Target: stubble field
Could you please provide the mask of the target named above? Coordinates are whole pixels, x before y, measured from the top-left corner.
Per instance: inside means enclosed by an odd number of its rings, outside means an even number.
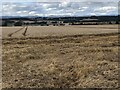
[[[3,88],[20,88],[18,87],[25,88],[34,88],[53,87],[57,88],[59,87],[80,88],[85,88],[83,87],[90,88],[117,88],[118,86],[118,47],[119,47],[118,38],[119,32],[118,34],[118,29],[117,25],[101,25],[97,26],[80,26],[48,27],[28,27],[27,36],[25,37],[21,34],[24,30],[21,31],[14,34],[13,35],[12,37],[8,37],[8,34],[13,32],[22,27],[3,27],[3,38],[2,45],[3,43],[2,49],[3,47],[2,54],[2,66]]]

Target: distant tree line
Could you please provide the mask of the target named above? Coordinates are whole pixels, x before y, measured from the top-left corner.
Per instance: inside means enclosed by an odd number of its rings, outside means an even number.
[[[2,26],[20,26],[24,25],[24,22],[20,21],[15,22],[15,21],[6,20],[2,22]]]
[[[40,22],[34,22],[30,23],[28,22],[26,23],[22,21],[15,21],[17,22],[11,21],[4,21],[2,24],[2,26],[21,26],[28,25],[32,26],[30,25],[40,26],[38,25],[43,26],[49,26],[49,24],[48,23],[44,21]],[[93,22],[95,23],[91,22],[79,22],[67,21],[63,21],[63,24],[60,23],[54,22],[51,24],[54,26],[58,26],[58,23],[60,25],[64,25],[66,23],[68,23],[70,25],[94,25],[107,24],[119,24],[119,21],[115,21],[103,22]]]
[[[18,26],[31,25],[35,25],[48,26],[47,22],[41,21],[43,22],[37,22],[35,21],[31,23],[30,22],[24,23],[26,22],[19,20],[21,21],[14,21],[6,20],[2,22],[2,26]]]
[[[54,17],[56,18],[52,17],[54,18],[50,17],[52,18],[48,17],[41,17],[27,18],[28,17],[24,18],[14,18],[4,19],[3,17],[2,21],[3,20],[1,25],[4,26],[19,26],[30,25],[34,25],[38,26],[36,25],[44,26],[48,26],[50,25],[49,21],[51,21],[51,23],[53,26],[57,26],[61,25],[61,26],[67,23],[67,24],[72,25],[92,25],[107,24],[119,24],[119,20],[118,16],[93,16],[89,17]],[[86,21],[81,21],[85,19],[94,19],[92,20],[96,19],[98,21],[88,21],[90,20]],[[63,23],[60,23],[61,22]]]

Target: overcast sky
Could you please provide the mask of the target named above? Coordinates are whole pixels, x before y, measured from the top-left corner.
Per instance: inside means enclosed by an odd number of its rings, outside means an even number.
[[[2,16],[80,16],[97,15],[118,15],[118,1],[120,0],[99,0],[102,2],[98,2],[98,0],[18,0],[2,0],[0,11],[1,13],[2,11]]]

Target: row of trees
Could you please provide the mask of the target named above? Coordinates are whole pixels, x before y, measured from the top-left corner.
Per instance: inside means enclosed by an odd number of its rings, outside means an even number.
[[[24,23],[26,22],[20,21],[15,21],[17,22],[13,21],[8,21],[6,20],[2,22],[2,26],[17,26],[30,25],[35,25],[48,26],[49,24],[48,23],[43,21],[41,22],[36,22],[36,21],[29,23],[31,22]],[[111,22],[113,21],[108,21],[110,22],[93,22],[95,23],[89,22],[69,22],[69,25],[86,25],[86,24],[90,25],[95,24],[93,25],[106,24],[119,24],[119,22],[117,21]],[[59,24],[56,22],[51,23],[55,26],[55,24]],[[64,21],[63,23],[65,23]],[[68,22],[67,21],[67,23],[68,23]],[[61,25],[61,24],[60,23],[60,25]]]
[[[6,21],[8,20],[2,22],[2,26],[21,26],[25,24],[21,21],[16,21],[18,22],[12,21]]]
[[[17,22],[13,21],[3,21],[2,24],[2,26],[17,26],[30,25],[41,25],[42,26],[47,25],[47,22],[39,22],[27,23],[29,22],[26,23],[22,21],[15,21]]]
[[[111,22],[81,22],[77,23],[73,22],[68,25],[95,25],[108,24],[119,24],[119,22],[117,21],[113,22],[109,21]]]

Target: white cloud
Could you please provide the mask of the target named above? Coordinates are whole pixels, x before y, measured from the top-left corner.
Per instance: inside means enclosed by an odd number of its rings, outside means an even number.
[[[3,12],[5,10],[9,10],[15,8],[16,6],[16,5],[9,3],[10,4],[6,4],[2,6]]]
[[[66,7],[71,3],[67,0],[64,1],[60,3],[62,4],[59,4],[59,7]]]
[[[49,4],[44,4],[42,6],[45,8],[47,8],[51,5]]]
[[[27,11],[17,11],[15,14],[19,16],[27,16],[29,12]],[[13,16],[15,16],[14,14]]]
[[[20,14],[23,12],[21,11],[16,12],[19,14]]]
[[[90,15],[96,15],[96,13],[90,13]]]
[[[56,10],[55,9],[57,8],[47,8],[46,11]]]
[[[83,9],[87,9],[89,7],[82,7]]]
[[[99,13],[99,15],[106,15],[108,13]]]
[[[19,11],[16,13],[21,14],[28,13],[28,11]]]
[[[46,14],[43,16],[73,16],[73,13],[61,13],[57,14],[55,13],[53,14]]]
[[[34,11],[32,11],[28,13],[30,14],[28,15],[33,15],[37,12]]]
[[[80,6],[79,11],[84,11],[88,9],[88,7],[81,7]]]
[[[117,7],[113,6],[104,6],[106,7],[101,7],[94,10],[96,12],[109,12],[117,10]]]
[[[36,16],[45,16],[42,14],[33,14]]]

